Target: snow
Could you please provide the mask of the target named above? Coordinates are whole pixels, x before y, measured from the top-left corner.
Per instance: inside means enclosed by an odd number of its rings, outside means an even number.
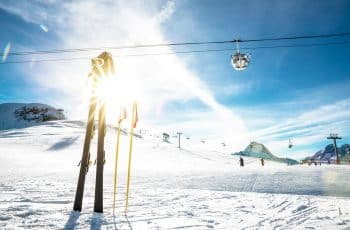
[[[104,183],[104,214],[93,213],[94,196],[95,166],[91,167],[87,176],[82,213],[72,211],[75,192],[84,137],[84,123],[71,121],[52,121],[25,128],[0,131],[0,229],[21,229],[25,228],[42,229],[204,229],[341,229],[350,228],[350,167],[345,165],[336,166],[332,165],[310,166],[306,165],[291,166],[268,160],[263,168],[258,158],[245,158],[245,167],[239,167],[238,156],[234,156],[224,151],[212,151],[195,145],[189,141],[185,141],[181,150],[171,143],[165,143],[153,136],[146,136],[142,139],[135,138],[132,167],[129,215],[124,215],[127,156],[128,148],[128,136],[123,134],[121,138],[116,217],[112,215],[113,173],[116,129],[108,128],[106,139],[106,159]],[[96,136],[91,147],[92,161],[96,158]]]

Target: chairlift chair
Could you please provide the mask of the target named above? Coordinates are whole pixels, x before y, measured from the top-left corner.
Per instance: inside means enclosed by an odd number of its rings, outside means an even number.
[[[288,148],[292,148],[293,146],[293,145],[290,139],[289,138],[289,143]]]
[[[237,39],[236,43],[237,47],[237,50],[235,54],[231,55],[231,63],[234,68],[234,69],[239,71],[243,70],[247,68],[250,62],[250,58],[248,54],[241,53],[239,50],[239,42]]]

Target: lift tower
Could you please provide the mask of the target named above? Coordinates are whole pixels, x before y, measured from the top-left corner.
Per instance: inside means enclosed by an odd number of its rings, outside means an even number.
[[[184,133],[180,132],[175,133],[178,135],[178,147],[180,150],[181,146],[181,135]]]
[[[334,146],[334,150],[336,157],[336,164],[340,164],[339,154],[337,148],[336,140],[339,139],[343,139],[339,136],[337,135],[339,134],[331,133],[327,139],[333,139]]]

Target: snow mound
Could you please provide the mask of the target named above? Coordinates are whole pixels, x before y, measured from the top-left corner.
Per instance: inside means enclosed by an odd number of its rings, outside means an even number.
[[[237,155],[250,157],[261,158],[275,161],[288,163],[289,164],[298,164],[298,162],[292,159],[286,158],[279,158],[272,154],[267,147],[260,143],[252,141],[247,147],[246,147],[244,151],[241,151],[233,154],[233,155]]]
[[[45,104],[35,103],[4,103],[0,105],[0,130],[3,130],[17,128],[23,128],[35,125],[42,122],[58,120],[64,120],[65,118],[63,113],[63,109],[57,109],[51,106]]]

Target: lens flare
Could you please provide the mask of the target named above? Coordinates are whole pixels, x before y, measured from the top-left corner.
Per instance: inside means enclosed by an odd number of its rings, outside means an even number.
[[[11,44],[9,41],[5,47],[2,58],[2,62],[5,62],[7,58],[11,48]]]
[[[45,25],[41,24],[40,27],[44,32],[48,32],[48,29]]]

